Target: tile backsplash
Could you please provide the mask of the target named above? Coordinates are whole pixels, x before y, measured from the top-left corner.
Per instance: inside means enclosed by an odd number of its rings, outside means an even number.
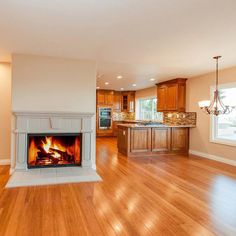
[[[167,112],[165,113],[164,114],[164,122],[165,124],[176,125],[196,125],[196,120],[197,116],[196,112]]]
[[[163,112],[157,112],[155,116],[155,120],[153,120],[153,121],[171,125],[196,125],[196,119],[197,117],[196,112],[167,112],[161,113]],[[113,112],[113,117],[112,115],[113,120],[119,121],[124,120],[135,120],[135,113],[133,112]]]
[[[113,112],[112,118],[114,118],[112,119],[118,121],[121,120],[135,120],[135,113],[133,112]]]

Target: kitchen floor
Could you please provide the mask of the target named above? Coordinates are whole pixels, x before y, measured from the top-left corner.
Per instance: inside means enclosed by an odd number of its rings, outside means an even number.
[[[97,138],[97,171],[104,181],[95,183],[88,183],[53,185],[33,187],[25,187],[6,189],[4,187],[8,179],[9,166],[0,166],[0,235],[96,235],[202,235],[236,235],[236,167],[231,166],[213,161],[192,156],[190,157],[179,155],[164,155],[157,157],[142,158],[142,157],[129,158],[117,153],[116,138]]]

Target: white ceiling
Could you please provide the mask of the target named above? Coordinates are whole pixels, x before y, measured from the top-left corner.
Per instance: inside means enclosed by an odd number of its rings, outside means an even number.
[[[190,77],[209,72],[214,70],[214,62],[211,57],[219,53],[223,57],[219,65],[223,68],[236,65],[236,0],[67,0],[4,0],[0,1],[0,61],[9,61],[11,53],[22,53],[95,60],[98,64],[98,85],[102,88],[123,89],[139,89],[152,86],[158,81],[179,77]],[[116,75],[123,75],[123,79],[117,80]],[[157,81],[148,81],[153,76]],[[134,83],[138,84],[135,88],[131,86]],[[103,85],[107,81],[109,85]]]

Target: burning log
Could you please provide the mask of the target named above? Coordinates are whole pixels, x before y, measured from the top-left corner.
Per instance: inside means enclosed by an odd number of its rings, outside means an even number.
[[[52,158],[52,154],[51,153],[47,153],[43,148],[39,146],[40,147],[37,147],[39,151],[36,153],[38,154],[38,158],[42,159],[40,158],[46,158],[47,160],[47,158],[51,159]]]
[[[63,159],[70,162],[73,161],[73,156],[69,155],[66,151],[57,150],[59,149],[50,148],[49,150],[52,152],[56,152],[56,153],[60,154]]]

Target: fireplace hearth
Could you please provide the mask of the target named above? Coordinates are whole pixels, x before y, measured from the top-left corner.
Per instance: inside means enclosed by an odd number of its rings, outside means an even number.
[[[28,168],[56,167],[75,166],[81,166],[81,153],[82,147],[81,143],[82,139],[82,134],[52,134],[48,133],[46,134],[28,134],[28,141],[27,164]]]

